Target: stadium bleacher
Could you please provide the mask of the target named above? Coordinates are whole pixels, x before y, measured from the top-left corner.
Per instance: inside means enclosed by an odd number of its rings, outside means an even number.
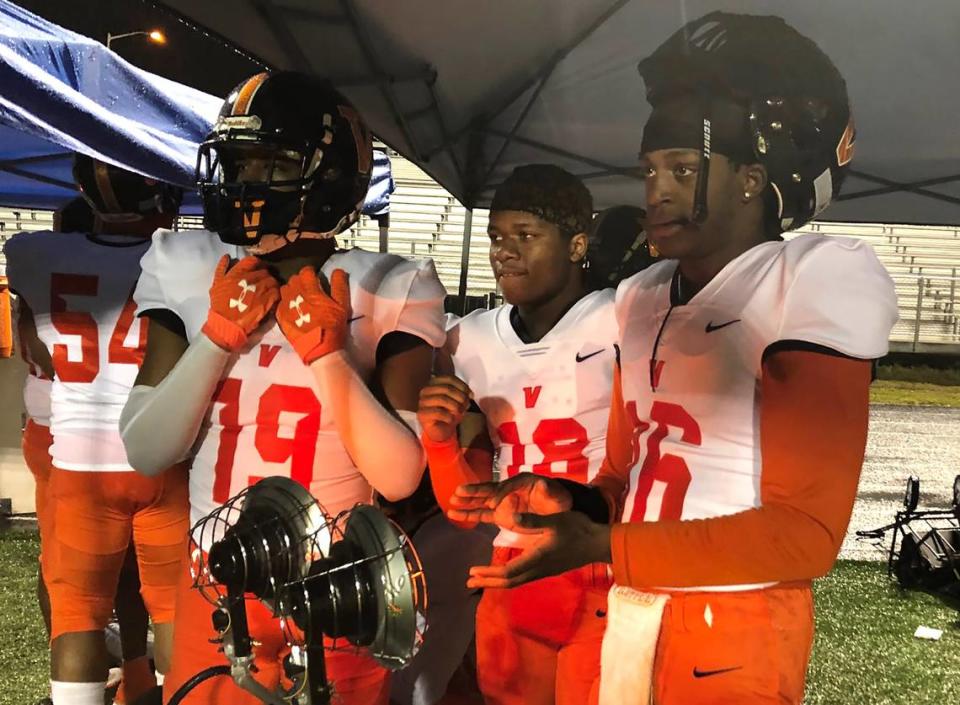
[[[870,243],[894,280],[898,294],[900,318],[891,335],[891,348],[896,351],[960,352],[960,314],[957,309],[960,285],[960,228],[816,222],[790,236],[810,232],[860,238]],[[389,222],[389,252],[416,258],[433,257],[442,282],[450,293],[458,292],[461,273],[462,241],[467,210],[416,165],[394,153],[390,153],[396,190],[391,199]],[[484,297],[497,288],[487,258],[487,210],[476,209],[473,214],[468,262],[467,296]],[[0,208],[0,241],[21,230],[42,230],[52,226],[51,212]],[[340,237],[342,246],[379,250],[380,233],[378,220],[363,216],[355,227]],[[187,217],[180,220],[180,228],[202,227],[200,217]]]

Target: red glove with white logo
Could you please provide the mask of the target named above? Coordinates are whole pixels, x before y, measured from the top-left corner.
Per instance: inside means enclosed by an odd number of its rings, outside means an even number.
[[[230,268],[230,256],[224,255],[218,263],[210,290],[210,307],[207,320],[202,330],[216,345],[232,353],[243,347],[249,334],[255,330],[260,323],[276,304],[280,297],[279,284],[259,259],[252,256],[245,257]]]
[[[348,331],[348,320],[350,312],[350,294],[347,273],[341,269],[334,270],[330,279],[330,295],[323,291],[314,268],[308,266],[292,277],[280,288],[280,302],[276,315],[281,330],[304,362],[308,364],[344,347]]]

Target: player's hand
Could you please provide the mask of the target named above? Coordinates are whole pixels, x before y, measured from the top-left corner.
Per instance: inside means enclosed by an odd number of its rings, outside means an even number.
[[[593,522],[585,514],[575,511],[565,511],[547,515],[516,513],[508,516],[505,511],[497,523],[506,529],[529,536],[533,541],[520,555],[502,565],[476,566],[470,568],[467,584],[468,588],[511,588],[542,578],[560,574],[590,563],[611,561],[610,538],[610,526]]]
[[[423,437],[433,443],[440,444],[456,437],[457,429],[472,399],[472,391],[464,381],[453,375],[433,376],[427,385],[420,390],[417,414]]]
[[[330,295],[322,290],[315,268],[307,266],[291,278],[280,288],[280,301],[276,316],[281,330],[303,361],[307,364],[344,347],[349,328],[350,302],[349,282],[346,272],[341,269],[334,270],[330,279]]]
[[[463,485],[459,486],[451,498],[451,508],[447,513],[449,518],[456,521],[495,523],[502,526],[504,522],[509,523],[514,515],[529,513],[547,515],[568,511],[572,506],[572,497],[562,483],[531,473],[521,473],[500,483],[493,482]]]
[[[210,290],[210,307],[207,320],[202,330],[215,344],[227,351],[234,352],[242,348],[250,335],[279,300],[279,284],[259,259],[249,255],[230,267],[230,256],[224,255],[218,263]]]

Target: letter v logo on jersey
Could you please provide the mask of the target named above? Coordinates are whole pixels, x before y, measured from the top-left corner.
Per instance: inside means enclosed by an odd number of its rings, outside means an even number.
[[[529,409],[535,407],[541,391],[542,386],[537,386],[535,387],[524,387],[523,390],[524,391],[525,407]]]
[[[260,348],[259,363],[259,367],[268,368],[282,347],[279,345],[275,345],[261,344]]]

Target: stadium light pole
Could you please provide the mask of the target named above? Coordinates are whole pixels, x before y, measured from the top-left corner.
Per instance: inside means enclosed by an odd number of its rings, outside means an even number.
[[[112,41],[124,38],[143,35],[147,37],[149,41],[161,45],[165,44],[167,40],[165,35],[160,29],[153,29],[151,30],[144,30],[129,32],[118,34],[112,34],[108,32],[106,43],[107,48],[110,48]]]

